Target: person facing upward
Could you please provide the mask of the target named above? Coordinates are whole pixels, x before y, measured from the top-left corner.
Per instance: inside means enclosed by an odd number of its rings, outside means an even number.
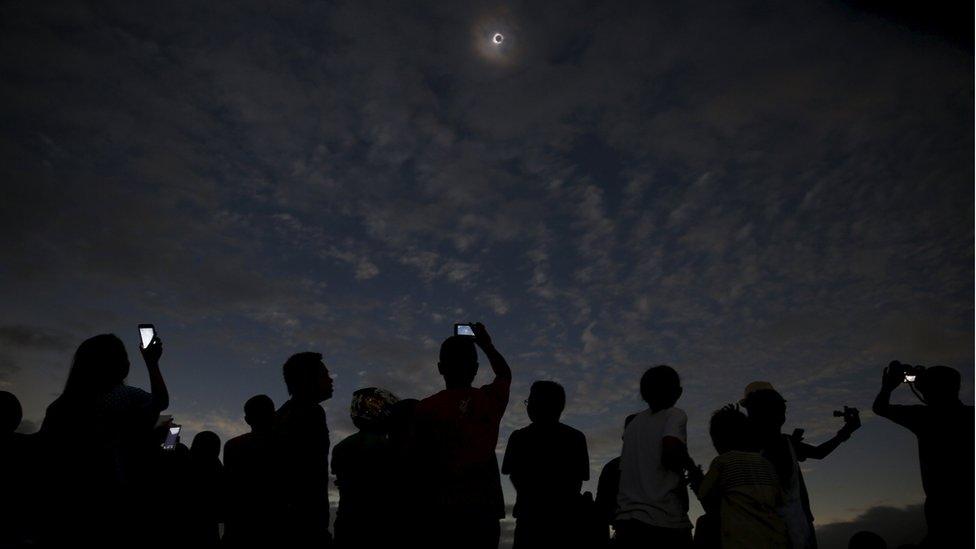
[[[277,503],[274,475],[273,432],[276,415],[274,403],[266,394],[249,397],[244,406],[245,421],[252,431],[226,441],[224,448],[224,463],[228,500],[228,513],[222,540],[227,547],[246,546],[263,546],[273,543],[274,508]]]
[[[284,545],[297,546],[330,545],[328,488],[329,474],[328,460],[330,444],[326,415],[320,404],[333,395],[333,382],[319,352],[302,352],[291,356],[283,366],[283,376],[290,398],[278,409],[275,436],[279,461],[278,470],[281,477],[282,516],[285,521],[281,538],[287,541]]]
[[[494,346],[484,326],[479,323],[472,325],[474,336],[453,336],[446,339],[441,346],[438,368],[447,388],[422,400],[415,409],[415,440],[421,474],[429,480],[428,503],[438,523],[429,525],[429,534],[435,547],[497,547],[500,531],[499,520],[505,515],[503,498],[495,449],[498,441],[499,425],[508,403],[512,374],[508,364]],[[495,377],[489,384],[473,389],[472,384],[478,370],[477,346],[485,353]]]
[[[565,403],[565,392],[562,386],[552,381],[537,381],[532,384],[526,405],[531,424],[512,433],[509,438],[502,466],[502,473],[509,475],[518,495],[513,512],[517,520],[514,536],[514,548],[541,547],[568,547],[579,538],[579,532],[573,531],[569,524],[579,524],[579,520],[572,520],[579,511],[581,483],[589,479],[589,463],[586,440],[582,432],[559,422]]]
[[[789,436],[781,433],[786,417],[786,401],[768,382],[758,381],[748,384],[740,404],[745,407],[763,457],[771,462],[776,472],[783,490],[783,503],[778,512],[785,522],[794,549],[811,549],[817,546],[809,500],[799,463],[807,459],[823,459],[831,453],[843,442],[849,439],[853,432],[860,427],[859,410],[852,408],[844,415],[844,424],[834,437],[817,446],[804,443],[799,436]]]
[[[656,548],[689,547],[691,543],[691,524],[688,517],[688,494],[682,478],[684,469],[693,466],[687,453],[686,442],[687,417],[684,411],[674,406],[683,392],[677,372],[669,366],[661,365],[647,369],[640,381],[640,393],[649,408],[638,414],[625,430],[621,459],[616,528],[618,545],[625,548],[646,546],[650,543],[657,543]]]
[[[696,544],[701,540],[713,540],[702,545],[726,549],[789,549],[790,545],[785,523],[777,513],[783,502],[782,490],[773,465],[760,455],[748,419],[736,407],[729,405],[715,412],[710,423],[710,435],[718,455],[712,462],[707,473],[702,479],[700,474],[692,475],[691,484],[705,509],[707,519],[700,523],[696,534]]]
[[[945,366],[933,366],[922,371],[915,377],[914,386],[924,401],[923,405],[890,405],[891,393],[905,382],[905,366],[894,360],[883,373],[881,389],[873,404],[873,412],[910,430],[917,438],[922,484],[926,497],[924,508],[928,529],[927,542],[934,547],[973,547],[974,457],[974,407],[960,402],[961,375],[958,370]]]

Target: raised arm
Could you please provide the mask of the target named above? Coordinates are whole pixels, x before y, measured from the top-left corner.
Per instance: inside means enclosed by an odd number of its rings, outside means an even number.
[[[482,323],[473,323],[472,328],[475,334],[475,342],[487,356],[488,360],[496,379],[502,379],[511,380],[512,376],[511,370],[505,359],[495,348],[488,333]]]
[[[159,367],[159,362],[162,352],[161,340],[155,336],[148,346],[141,351],[147,367],[150,384],[150,388],[154,407],[160,411],[167,409],[169,402],[169,397],[167,388]]]
[[[873,412],[877,415],[883,417],[890,417],[891,412],[890,397],[892,392],[901,385],[904,376],[901,364],[897,361],[892,361],[883,373],[881,389],[875,399],[872,408]]]
[[[814,446],[800,442],[793,443],[799,458],[804,459],[823,459],[831,453],[842,443],[849,439],[852,433],[861,426],[859,415],[859,411],[855,408],[845,408],[845,423],[835,436],[818,446]]]

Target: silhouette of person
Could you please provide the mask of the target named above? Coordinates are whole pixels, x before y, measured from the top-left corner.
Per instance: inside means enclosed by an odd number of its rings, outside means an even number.
[[[848,543],[848,549],[887,549],[887,544],[884,539],[875,533],[867,531],[859,531],[852,536]]]
[[[781,430],[786,418],[786,401],[768,382],[758,381],[749,384],[740,403],[746,409],[763,456],[773,464],[783,490],[784,501],[779,512],[785,522],[794,549],[811,549],[817,546],[813,523],[814,519],[810,507],[808,495],[799,463],[807,459],[823,459],[831,453],[843,442],[849,439],[853,432],[861,426],[857,409],[849,409],[851,413],[845,416],[845,423],[836,436],[817,446],[806,444],[798,437],[782,434]]]
[[[893,405],[889,402],[891,393],[905,381],[905,366],[894,360],[884,372],[881,389],[873,404],[873,412],[911,430],[917,437],[922,483],[926,498],[924,508],[928,530],[925,545],[932,547],[972,547],[974,526],[974,470],[974,408],[961,402],[959,396],[961,377],[957,370],[944,366],[934,366],[926,369],[917,375],[914,384],[924,401],[925,405]]]
[[[178,510],[182,515],[187,509],[186,496],[186,482],[191,478],[190,467],[190,450],[185,444],[181,443],[178,436],[173,447],[164,448],[169,431],[175,424],[171,416],[161,416],[154,433],[154,450],[147,477],[142,481],[142,485],[151,492],[150,504],[147,515],[154,517],[173,516]],[[139,544],[155,549],[168,549],[185,543],[185,524],[182,517],[177,521],[168,522],[162,525],[156,524],[153,528],[151,536],[145,536]]]
[[[291,356],[283,366],[283,375],[290,398],[278,409],[275,436],[278,452],[282,523],[278,542],[287,547],[315,547],[330,546],[332,540],[329,530],[329,501],[328,496],[330,439],[325,413],[320,404],[333,395],[333,382],[319,352],[302,352]]]
[[[273,431],[276,415],[274,403],[267,395],[261,394],[249,398],[244,405],[245,421],[251,428],[251,432],[229,439],[224,446],[224,471],[227,494],[227,514],[222,541],[227,547],[259,547],[272,545],[275,540],[277,494],[276,490],[274,442]]]
[[[584,522],[580,492],[583,482],[589,479],[589,462],[586,439],[583,433],[560,422],[566,399],[563,387],[554,381],[537,381],[532,384],[526,405],[531,424],[510,434],[503,460],[501,472],[509,475],[517,493],[513,514],[516,519],[513,549],[524,549],[548,547],[569,547],[582,536],[581,526]]]
[[[785,523],[778,513],[783,503],[783,494],[778,477],[771,463],[761,456],[747,417],[734,406],[727,406],[713,413],[710,423],[710,435],[718,455],[711,463],[707,475],[691,474],[691,484],[708,515],[712,515],[711,526],[717,525],[711,540],[699,544],[698,538],[703,533],[696,530],[696,545],[726,549],[790,549],[790,543]]]
[[[340,441],[332,450],[332,469],[340,496],[334,525],[335,547],[354,548],[386,547],[395,541],[396,530],[392,518],[400,510],[392,505],[390,490],[396,480],[395,455],[390,433],[392,417],[398,397],[383,389],[368,387],[354,392],[350,410],[352,421],[359,431]]]
[[[415,412],[416,447],[421,475],[429,481],[427,485],[428,513],[437,522],[429,525],[427,534],[431,546],[447,548],[465,547],[475,549],[497,547],[500,534],[499,520],[505,516],[504,503],[495,448],[497,444],[500,422],[508,403],[512,374],[507,362],[495,348],[484,326],[479,323],[473,325],[474,336],[451,336],[441,345],[438,369],[445,381],[446,389],[424,399],[417,406]],[[495,376],[492,382],[479,388],[473,388],[472,384],[478,369],[477,345],[485,353]]]
[[[617,503],[620,475],[620,457],[617,456],[605,464],[599,476],[595,507],[603,526],[602,531],[606,533],[600,544],[605,545],[609,543],[609,528],[614,522],[618,508]],[[624,430],[636,416],[636,414],[630,414],[624,419]]]
[[[186,539],[191,547],[216,547],[220,541],[219,524],[222,518],[224,486],[223,481],[223,467],[219,459],[221,443],[218,435],[211,431],[202,431],[195,436],[190,447],[188,489],[189,496],[186,501],[188,518],[186,525]]]
[[[33,533],[30,526],[34,519],[32,511],[37,508],[33,504],[33,490],[30,481],[36,473],[33,468],[34,458],[31,436],[15,432],[20,425],[23,416],[21,404],[15,395],[6,391],[0,391],[0,477],[3,488],[0,498],[0,547],[20,547],[33,543]]]
[[[149,518],[144,513],[150,493],[138,482],[148,476],[145,469],[153,452],[154,428],[160,412],[168,406],[168,393],[159,368],[162,345],[158,336],[142,351],[150,379],[151,392],[124,385],[129,369],[129,361],[123,342],[113,334],[102,334],[84,341],[76,350],[63,392],[48,408],[40,430],[47,461],[43,467],[48,471],[49,490],[44,496],[50,504],[46,506],[52,523],[43,528],[44,543],[53,546],[78,546],[92,544],[111,547],[129,545]]]
[[[650,546],[665,548],[687,548],[692,544],[691,524],[688,518],[688,493],[683,478],[684,470],[694,466],[687,452],[686,443],[687,416],[684,411],[675,406],[682,393],[679,377],[675,370],[665,364],[647,369],[640,381],[640,392],[649,409],[639,413],[625,430],[620,466],[617,519],[615,525],[617,546],[629,549]]]

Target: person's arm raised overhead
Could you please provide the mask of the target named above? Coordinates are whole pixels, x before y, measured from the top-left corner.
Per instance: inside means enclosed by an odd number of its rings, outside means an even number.
[[[905,370],[906,366],[897,361],[892,361],[883,373],[881,389],[875,399],[872,408],[873,412],[877,415],[888,419],[898,424],[909,428],[913,428],[914,420],[917,416],[916,412],[918,407],[914,406],[903,406],[890,404],[891,393],[900,386],[905,379]]]
[[[169,402],[169,397],[167,388],[159,367],[159,362],[162,352],[162,346],[160,338],[156,336],[152,340],[141,352],[147,367],[150,383],[153,404],[156,409],[160,411],[167,409]]]
[[[511,380],[512,376],[511,370],[505,359],[495,348],[489,335],[484,325],[481,322],[472,324],[472,329],[475,335],[475,342],[487,356],[488,360],[496,379]]]

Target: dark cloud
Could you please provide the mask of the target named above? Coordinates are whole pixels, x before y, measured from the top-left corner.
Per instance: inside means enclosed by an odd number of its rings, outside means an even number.
[[[860,531],[874,532],[884,538],[890,548],[895,548],[905,544],[917,544],[925,537],[926,527],[922,505],[918,504],[900,508],[885,506],[872,507],[849,522],[825,524],[817,528],[818,545],[826,549],[846,549],[851,536]]]

